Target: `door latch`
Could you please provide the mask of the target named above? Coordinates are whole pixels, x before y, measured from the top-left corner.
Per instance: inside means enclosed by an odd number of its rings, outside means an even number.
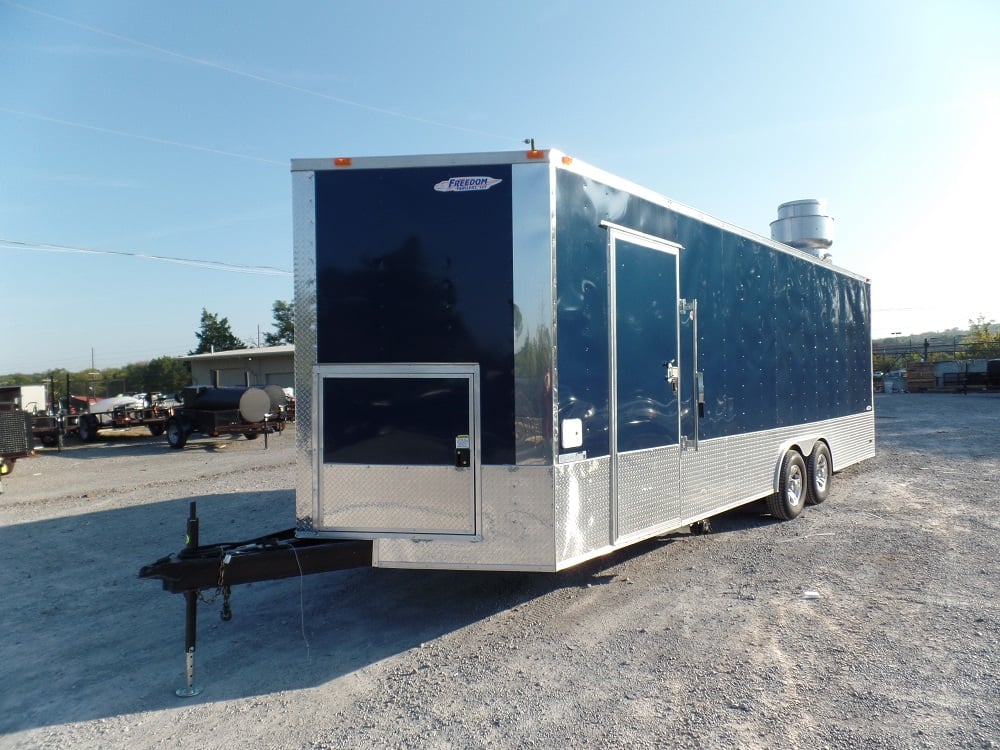
[[[699,418],[704,418],[705,406],[705,398],[704,375],[703,371],[697,371],[694,373],[695,377],[695,386],[696,404]]]
[[[471,442],[468,435],[460,435],[456,437],[455,446],[455,468],[469,468],[471,465]]]
[[[669,362],[664,362],[663,365],[667,371],[665,378],[670,384],[672,392],[675,396],[678,394],[679,382],[679,368],[673,359]]]

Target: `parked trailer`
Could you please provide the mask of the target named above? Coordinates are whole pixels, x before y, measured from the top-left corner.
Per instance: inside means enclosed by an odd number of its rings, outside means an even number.
[[[90,413],[80,414],[74,419],[69,420],[67,431],[76,433],[83,442],[92,442],[96,440],[100,429],[124,429],[146,426],[154,437],[164,434],[167,423],[173,412],[173,407],[163,403],[150,403],[142,399],[130,397],[113,397],[94,403],[91,407]]]
[[[192,386],[183,389],[180,395],[182,406],[174,408],[172,416],[166,422],[168,444],[175,449],[183,448],[192,432],[199,432],[215,437],[224,434],[241,434],[249,440],[257,439],[260,435],[282,431],[284,427],[283,409],[285,401],[284,391],[277,386],[255,387],[226,387]]]
[[[874,455],[869,282],[814,255],[752,234],[553,151],[548,152],[294,161],[296,236],[297,394],[301,402],[298,436],[297,536],[373,539],[373,565],[385,567],[558,570],[762,498],[777,518],[794,519],[806,503],[826,500],[832,472]]]
[[[47,447],[53,447],[62,448],[65,434],[65,418],[61,415],[40,413],[32,416],[32,430],[34,437]]]
[[[64,429],[63,421],[61,416],[50,413],[46,387],[42,384],[36,385],[0,386],[0,411],[8,411],[19,410],[30,416],[31,430],[33,437],[47,447],[61,446]]]
[[[870,288],[867,280],[809,252],[752,234],[557,152],[531,152],[293,161],[296,312],[297,481],[295,538],[272,545],[279,548],[321,540],[352,543],[341,556],[333,545],[325,556],[328,570],[359,564],[357,544],[366,543],[363,564],[400,568],[556,571],[681,527],[703,530],[713,515],[764,498],[771,514],[786,521],[829,496],[833,472],[875,455],[870,341]],[[265,544],[203,547],[206,562],[200,578],[178,566],[200,554],[191,549],[148,566],[140,573],[188,595],[189,657],[193,656],[193,591],[213,580],[228,595],[227,575],[253,559],[259,580],[267,576]]]
[[[34,442],[32,430],[32,415],[13,405],[5,404],[0,404],[0,494],[3,493],[2,477],[13,471],[15,463],[18,459],[34,455]]]

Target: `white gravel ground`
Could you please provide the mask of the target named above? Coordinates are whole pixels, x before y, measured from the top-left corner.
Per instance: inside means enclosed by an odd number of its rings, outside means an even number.
[[[753,507],[718,517],[713,535],[694,536],[683,530],[558,575],[362,569],[241,586],[233,590],[234,620],[221,622],[217,604],[201,606],[196,675],[205,692],[184,700],[173,694],[184,682],[184,600],[136,577],[139,567],[182,547],[188,504],[197,500],[204,542],[244,539],[294,524],[293,433],[262,441],[197,439],[180,452],[140,432],[104,434],[98,443],[20,460],[0,495],[0,748],[454,748],[491,747],[586,748],[984,748],[1000,746],[1000,395],[879,395],[876,407],[878,457],[837,475],[831,499],[789,523],[776,523]]]

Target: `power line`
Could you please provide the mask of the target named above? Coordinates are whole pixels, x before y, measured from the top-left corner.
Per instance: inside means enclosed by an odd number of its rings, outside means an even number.
[[[68,25],[190,63],[210,68],[259,82],[344,105],[388,116],[419,123],[512,142],[520,143],[524,140],[443,122],[380,107],[309,89],[282,81],[252,73],[206,59],[191,56],[56,15],[22,5],[11,0],[1,0],[6,4],[24,11],[61,23]]]
[[[0,249],[25,250],[47,252],[106,255],[135,258],[193,266],[213,270],[271,276],[292,276],[292,271],[268,266],[255,266],[217,261],[182,258],[133,252],[78,247],[0,238]]]
[[[155,143],[255,161],[273,165],[288,166],[288,161],[280,161],[212,148],[144,135],[98,126],[32,113],[0,107],[0,112],[27,118],[114,135],[127,137]]]

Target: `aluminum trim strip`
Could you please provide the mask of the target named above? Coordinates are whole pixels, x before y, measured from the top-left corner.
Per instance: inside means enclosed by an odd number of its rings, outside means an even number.
[[[308,535],[313,531],[313,520],[318,514],[318,496],[312,459],[313,426],[316,422],[313,394],[313,369],[317,358],[316,303],[317,286],[316,273],[316,236],[315,175],[309,171],[292,174],[293,199],[294,312],[296,336],[294,364],[296,405],[295,492],[296,524],[297,534]]]

